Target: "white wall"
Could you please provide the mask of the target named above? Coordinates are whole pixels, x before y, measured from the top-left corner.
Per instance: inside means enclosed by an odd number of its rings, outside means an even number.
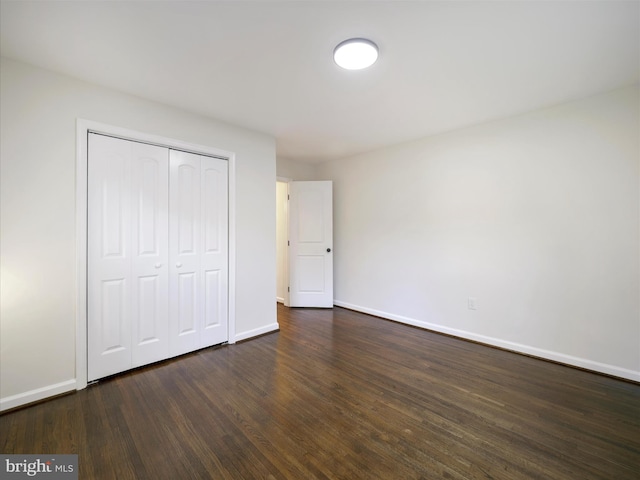
[[[317,169],[317,165],[297,161],[278,157],[276,161],[277,176],[280,177],[301,181],[316,180]]]
[[[76,247],[75,214],[76,120],[81,118],[192,143],[236,152],[236,338],[246,338],[277,328],[274,294],[275,290],[275,142],[272,137],[223,124],[210,119],[92,85],[2,58],[0,85],[1,235],[0,408],[7,408],[75,388]]]
[[[319,177],[334,180],[335,296],[336,304],[405,322],[635,380],[640,380],[639,237],[640,94],[637,86],[543,110],[320,165]],[[467,297],[477,297],[477,310],[468,310]]]

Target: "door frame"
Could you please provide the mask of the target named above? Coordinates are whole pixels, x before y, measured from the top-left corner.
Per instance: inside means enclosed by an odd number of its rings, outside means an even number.
[[[152,144],[198,154],[202,154],[226,159],[229,163],[228,168],[228,326],[229,345],[236,342],[235,335],[236,237],[236,162],[235,153],[207,146],[189,143],[174,139],[78,118],[76,125],[76,277],[76,390],[84,389],[87,385],[87,363],[88,359],[87,330],[87,224],[88,209],[87,205],[88,195],[88,133],[93,132],[133,141]]]

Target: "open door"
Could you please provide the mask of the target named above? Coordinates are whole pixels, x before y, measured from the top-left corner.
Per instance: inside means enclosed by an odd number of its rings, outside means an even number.
[[[289,301],[291,307],[314,307],[333,308],[333,267],[332,206],[332,181],[327,181],[289,182],[289,242],[290,294]]]

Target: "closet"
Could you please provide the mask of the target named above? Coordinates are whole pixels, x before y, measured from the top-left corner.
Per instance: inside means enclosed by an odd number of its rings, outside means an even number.
[[[228,161],[224,159],[89,132],[88,145],[87,331],[89,381],[209,346],[228,342]]]

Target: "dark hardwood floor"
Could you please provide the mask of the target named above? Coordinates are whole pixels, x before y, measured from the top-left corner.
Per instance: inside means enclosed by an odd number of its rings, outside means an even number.
[[[233,346],[214,348],[117,376],[81,391],[0,416],[0,450],[4,453],[78,453],[80,479],[402,479],[640,479],[640,385],[626,382],[447,337],[342,309],[329,310],[289,309],[278,306],[281,331]]]

